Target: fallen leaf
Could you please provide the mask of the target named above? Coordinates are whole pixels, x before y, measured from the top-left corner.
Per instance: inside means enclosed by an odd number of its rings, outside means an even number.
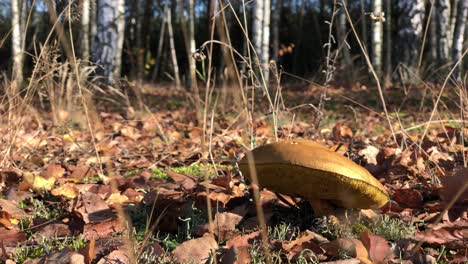
[[[41,176],[28,172],[25,172],[22,174],[23,178],[23,182],[27,184],[22,187],[28,189],[28,188],[32,189],[36,191],[41,190],[46,190],[48,191],[52,189],[55,183],[56,179],[57,178],[45,178]]]
[[[78,191],[74,184],[70,183],[66,183],[54,189],[51,192],[52,195],[57,196],[61,196],[66,198],[71,199],[75,198],[78,194]]]
[[[453,226],[455,227],[446,227],[435,230],[428,230],[416,233],[415,238],[416,240],[425,242],[431,244],[444,244],[455,241],[464,241],[468,239],[468,227]]]
[[[460,190],[468,181],[468,168],[462,168],[456,172],[453,176],[448,176],[440,177],[441,182],[444,187],[439,190],[439,194],[444,202],[449,203]],[[468,187],[465,190],[457,200],[457,203],[464,204],[468,204]]]
[[[361,263],[371,263],[368,252],[364,245],[361,241],[357,239],[347,238],[340,238],[333,241],[325,243],[319,245],[325,250],[326,254],[334,257],[338,257],[340,253],[344,253],[349,256],[361,260]]]
[[[380,264],[388,263],[390,258],[393,253],[386,240],[381,237],[368,232],[363,232],[360,237],[369,254],[369,256],[373,263]]]
[[[55,178],[57,179],[63,177],[65,170],[61,165],[57,164],[50,164],[47,168],[46,172],[43,174],[44,178]]]
[[[413,189],[397,189],[399,190],[395,190],[395,192],[393,196],[393,199],[401,205],[405,206],[409,208],[419,208],[423,206],[423,197],[421,193],[417,190]]]
[[[190,240],[184,242],[178,246],[172,251],[172,255],[174,258],[175,263],[185,263],[190,262],[195,264],[198,263],[206,263],[210,257],[210,254],[215,251],[219,247],[216,241],[211,235],[206,235],[202,237]]]
[[[24,232],[13,229],[9,229],[2,227],[0,227],[0,241],[1,241],[5,244],[15,244],[21,242],[26,241],[27,238],[25,233]]]

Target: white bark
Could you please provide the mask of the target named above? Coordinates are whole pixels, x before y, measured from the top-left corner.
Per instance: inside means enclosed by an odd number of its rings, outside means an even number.
[[[264,7],[263,9],[264,0],[255,0],[254,2],[254,6],[253,10],[254,14],[253,17],[254,17],[252,33],[253,39],[253,43],[255,51],[256,52],[259,59],[263,57],[261,55],[262,47],[262,43],[263,35],[262,37],[263,27],[263,22],[264,14],[263,16]]]
[[[12,78],[16,85],[14,86],[16,87],[20,86],[23,80],[23,65],[24,55],[22,47],[23,41],[23,33],[21,27],[21,6],[20,0],[11,0],[12,18],[12,49],[13,59]]]
[[[89,60],[90,54],[90,24],[89,26],[90,20],[90,0],[83,0],[82,3],[81,25],[81,45],[80,43],[81,54],[82,60],[87,61]]]
[[[115,0],[117,14],[116,15],[117,32],[118,34],[116,51],[115,58],[115,65],[114,74],[115,78],[120,78],[121,74],[122,62],[123,44],[124,42],[125,24],[125,0]]]
[[[449,57],[449,39],[448,41],[450,22],[450,0],[437,0],[436,3],[436,30],[437,38],[436,36],[437,44],[437,55],[438,63],[442,65],[448,61]]]
[[[372,62],[378,76],[381,76],[382,70],[382,51],[383,29],[382,20],[377,20],[372,22],[372,28]],[[373,0],[373,12],[375,16],[379,17],[382,13],[382,0]]]
[[[468,0],[460,0],[458,4],[457,11],[457,18],[454,29],[453,42],[453,63],[455,63],[460,59],[463,52],[464,34],[467,21],[468,5]],[[464,76],[460,76],[460,72],[462,72],[462,63],[460,63],[453,75],[458,79]]]
[[[196,74],[196,62],[193,56],[196,50],[195,36],[194,19],[195,21],[194,12],[194,0],[189,0],[189,28],[188,32],[189,36],[189,51],[188,57],[190,70],[191,82],[191,87],[193,88],[194,92],[198,94],[198,90]]]
[[[171,9],[166,7],[166,15],[168,31],[169,36],[169,40],[171,55],[174,73],[174,76],[176,84],[176,89],[180,89],[180,84],[179,69],[177,60],[175,47],[174,40],[174,36],[172,24],[171,13]]]
[[[397,34],[397,48],[399,56],[399,61],[402,68],[401,70],[403,81],[410,81],[414,80],[416,79],[411,75],[417,73],[418,58],[420,51],[422,40],[424,16],[424,0],[398,0],[398,4],[397,9],[399,12],[398,20],[396,25],[398,29]]]
[[[264,75],[265,80],[268,84],[269,78],[269,56],[270,34],[270,21],[271,5],[271,1],[269,0],[264,0],[264,12],[262,36],[262,53],[261,51],[262,59],[262,67]]]

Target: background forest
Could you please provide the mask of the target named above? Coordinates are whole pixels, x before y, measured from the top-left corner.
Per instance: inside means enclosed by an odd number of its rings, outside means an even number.
[[[33,0],[0,0],[0,263],[337,263],[467,263],[468,219],[468,86],[468,0]],[[256,155],[260,155],[258,170],[252,169]],[[261,155],[255,150],[278,146]]]

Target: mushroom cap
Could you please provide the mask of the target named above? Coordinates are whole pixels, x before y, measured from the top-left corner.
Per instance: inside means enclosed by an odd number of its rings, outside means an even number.
[[[286,140],[261,146],[251,151],[251,155],[245,155],[239,162],[239,167],[243,175],[251,180],[251,174],[249,169],[248,156],[252,156],[260,186],[282,193],[292,195],[298,195],[310,200],[314,199],[327,200],[336,205],[346,208],[379,208],[389,202],[389,196],[383,185],[364,168],[350,160],[318,143],[304,139]]]

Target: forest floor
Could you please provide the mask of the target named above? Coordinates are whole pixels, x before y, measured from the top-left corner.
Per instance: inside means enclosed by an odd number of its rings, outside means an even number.
[[[296,202],[298,206],[293,208],[279,199],[271,190],[261,189],[259,202],[263,209],[263,217],[268,227],[268,246],[264,247],[258,225],[258,217],[250,186],[241,176],[235,164],[252,145],[257,146],[276,141],[273,117],[262,91],[256,91],[257,103],[253,112],[253,135],[249,131],[246,110],[231,100],[236,97],[214,92],[207,112],[207,126],[195,121],[197,116],[185,93],[171,89],[146,86],[142,96],[145,106],[138,110],[137,103],[132,107],[123,100],[96,104],[88,110],[88,118],[81,112],[60,114],[67,122],[59,126],[52,123],[52,114],[44,111],[31,115],[22,115],[22,128],[14,130],[3,119],[0,128],[2,147],[12,147],[0,170],[0,232],[1,260],[6,263],[223,263],[317,263],[321,262],[346,263],[468,263],[468,193],[466,189],[453,204],[454,197],[468,181],[468,130],[460,119],[460,96],[453,89],[443,94],[433,117],[429,122],[440,87],[435,85],[396,87],[385,91],[385,98],[393,131],[389,128],[376,87],[330,87],[321,124],[315,127],[317,112],[309,104],[318,105],[321,91],[318,87],[297,84],[284,87],[278,109],[277,135],[280,139],[297,137],[313,139],[349,158],[369,170],[385,187],[392,201],[379,210],[349,210],[348,218],[338,223],[322,217],[315,217],[309,205],[298,197],[285,197]],[[209,228],[209,211],[214,224]]]

